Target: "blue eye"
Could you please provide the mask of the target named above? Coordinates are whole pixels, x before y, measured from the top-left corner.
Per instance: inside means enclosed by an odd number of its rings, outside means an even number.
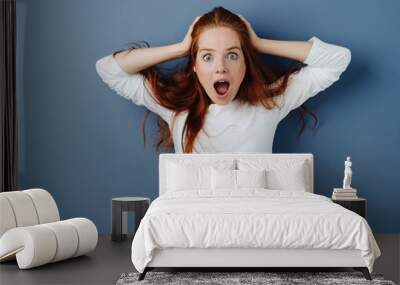
[[[202,57],[204,61],[209,61],[211,58],[212,57],[211,54],[206,54]]]
[[[234,60],[235,60],[239,57],[238,56],[236,53],[232,52],[228,54],[228,58]],[[231,56],[232,55],[234,56]]]

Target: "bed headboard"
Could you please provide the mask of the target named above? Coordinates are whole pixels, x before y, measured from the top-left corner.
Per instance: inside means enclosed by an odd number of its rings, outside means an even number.
[[[313,173],[313,155],[309,153],[293,154],[282,154],[260,153],[212,153],[190,154],[163,153],[159,155],[159,196],[166,192],[166,187],[167,163],[170,161],[180,161],[184,160],[193,161],[205,161],[210,162],[219,160],[223,159],[226,160],[233,159],[231,160],[242,159],[264,159],[279,160],[281,159],[287,161],[287,160],[300,161],[305,161],[308,165],[307,169],[307,173],[309,184],[309,189],[306,189],[307,192],[313,193],[313,186],[314,182]]]

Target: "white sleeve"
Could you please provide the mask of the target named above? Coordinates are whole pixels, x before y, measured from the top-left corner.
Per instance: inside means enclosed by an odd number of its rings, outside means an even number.
[[[112,89],[125,98],[132,101],[135,105],[144,106],[153,112],[157,114],[170,125],[173,114],[173,111],[161,106],[153,97],[149,92],[144,84],[145,80],[143,75],[139,73],[131,74],[126,73],[119,65],[112,54],[111,54],[100,59],[96,62],[96,71],[104,82]]]
[[[332,44],[327,43],[314,36],[307,41],[313,42],[311,49],[304,62],[307,66],[303,67],[296,73],[290,75],[287,87],[283,96],[278,96],[278,102],[283,100],[283,104],[278,104],[282,107],[280,110],[281,114],[281,118],[284,118],[290,111],[299,107],[309,98],[326,89],[341,77],[339,76],[345,71],[351,60],[351,51],[347,48]]]

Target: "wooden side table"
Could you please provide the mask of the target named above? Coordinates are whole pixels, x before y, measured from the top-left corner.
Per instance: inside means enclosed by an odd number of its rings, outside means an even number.
[[[346,200],[332,199],[333,202],[338,204],[345,208],[350,210],[358,214],[364,218],[366,218],[366,199],[362,198],[356,198],[358,199]]]
[[[141,220],[144,216],[150,204],[150,199],[143,197],[119,197],[112,199],[112,233],[111,237],[113,241],[122,241],[126,239],[127,227],[127,212],[134,212],[135,218],[135,225],[134,234],[139,226]]]

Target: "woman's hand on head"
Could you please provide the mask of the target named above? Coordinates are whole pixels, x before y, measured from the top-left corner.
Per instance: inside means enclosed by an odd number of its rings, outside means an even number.
[[[201,16],[197,16],[190,26],[182,42],[180,43],[186,55],[189,51],[191,46],[192,40],[191,34],[193,30],[193,28],[195,24]]]
[[[257,36],[257,35],[251,25],[250,22],[245,19],[242,15],[238,14],[237,14],[243,22],[244,22],[247,27],[249,34],[252,45],[254,46],[256,50],[259,50],[259,48],[258,48],[260,44],[261,38]]]

